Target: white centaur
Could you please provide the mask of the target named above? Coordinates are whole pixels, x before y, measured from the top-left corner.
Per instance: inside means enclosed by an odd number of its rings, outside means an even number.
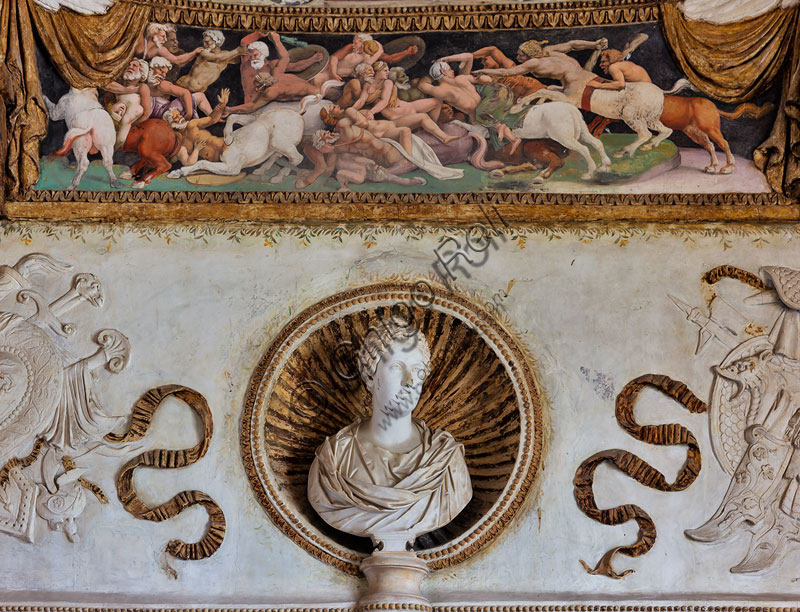
[[[201,160],[196,163],[173,171],[167,175],[171,178],[180,178],[197,171],[204,171],[219,175],[234,176],[240,173],[243,169],[257,167],[252,174],[264,175],[280,157],[285,157],[292,168],[302,163],[303,155],[296,149],[302,139],[304,130],[304,120],[300,113],[292,109],[278,108],[251,114],[235,114],[228,117],[224,134],[227,147],[222,154],[219,162]],[[235,125],[245,126],[233,131]]]
[[[65,120],[68,130],[62,146],[56,155],[66,155],[71,149],[78,163],[76,173],[68,189],[76,189],[88,168],[89,164],[88,154],[99,151],[102,157],[103,165],[108,174],[110,185],[117,188],[121,185],[113,171],[113,157],[116,132],[113,120],[99,102],[97,89],[93,88],[76,89],[72,87],[68,93],[61,97],[56,105],[44,95],[44,99],[51,121]]]
[[[655,148],[659,143],[670,136],[673,131],[661,122],[661,117],[664,107],[664,91],[654,84],[645,82],[626,83],[625,88],[620,91],[597,89],[591,92],[588,110],[603,117],[623,120],[637,135],[636,140],[622,149],[614,157],[631,156],[641,147],[643,151]],[[570,98],[561,92],[549,89],[541,89],[521,99],[519,105],[528,104],[536,100],[550,100],[564,102],[571,102]],[[656,132],[655,136],[651,135],[651,130]],[[674,87],[670,92],[676,91]]]
[[[513,134],[521,139],[539,139],[548,138],[557,142],[566,148],[576,152],[583,158],[587,165],[587,171],[580,177],[585,180],[592,179],[596,170],[608,171],[611,161],[606,153],[602,142],[591,134],[579,110],[567,102],[552,102],[543,105],[533,106],[525,116],[521,127],[514,130]],[[601,165],[598,169],[588,149],[583,143],[587,143],[599,153],[601,160]]]

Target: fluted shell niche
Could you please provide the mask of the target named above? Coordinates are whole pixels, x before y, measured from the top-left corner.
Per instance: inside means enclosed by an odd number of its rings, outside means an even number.
[[[357,572],[358,561],[373,549],[370,540],[346,534],[325,524],[307,500],[308,472],[318,447],[324,439],[356,420],[370,415],[371,398],[358,373],[356,357],[361,341],[371,329],[392,317],[408,320],[425,336],[431,351],[430,370],[414,415],[432,427],[446,430],[464,445],[474,495],[465,509],[448,524],[417,539],[415,547],[432,569],[449,566],[472,555],[494,538],[513,517],[531,485],[541,457],[541,406],[531,367],[515,339],[487,312],[462,296],[434,288],[430,304],[422,301],[410,284],[371,286],[340,294],[311,307],[295,318],[269,348],[254,374],[244,416],[242,434],[246,466],[255,491],[271,518],[296,542],[316,556],[348,572]]]

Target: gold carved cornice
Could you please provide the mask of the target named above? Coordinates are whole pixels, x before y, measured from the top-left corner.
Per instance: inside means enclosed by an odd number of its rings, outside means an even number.
[[[720,220],[751,222],[796,222],[800,220],[800,207],[791,199],[775,193],[737,194],[572,194],[519,192],[422,194],[287,192],[254,192],[60,191],[31,191],[26,201],[7,201],[5,213],[10,219],[106,221],[251,221],[297,223],[400,222],[444,223],[465,224],[485,221],[488,208],[495,210],[509,223],[614,221],[637,222],[711,222]]]
[[[475,5],[471,4],[404,6],[368,6],[281,7],[258,5],[247,5],[191,0],[122,0],[127,2],[151,6],[153,20],[191,26],[237,29],[272,29],[286,32],[323,33],[342,33],[364,31],[379,32],[412,32],[416,31],[526,29],[614,25],[657,21],[659,17],[659,2],[655,0],[609,0]]]
[[[684,605],[649,605],[569,604],[548,605],[544,604],[518,604],[514,605],[492,604],[433,605],[433,612],[800,612],[800,606],[752,606],[738,603],[727,605],[704,605],[700,604]],[[350,606],[332,607],[310,606],[259,608],[206,607],[202,608],[190,607],[149,607],[145,606],[131,607],[97,607],[75,606],[70,607],[10,605],[0,607],[0,612],[243,612],[320,612],[360,612],[360,608]],[[385,610],[415,610],[413,606],[390,604],[382,604]]]

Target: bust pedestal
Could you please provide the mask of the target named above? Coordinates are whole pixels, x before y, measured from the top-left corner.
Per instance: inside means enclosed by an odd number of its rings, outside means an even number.
[[[359,370],[372,398],[372,416],[357,420],[326,439],[318,449],[310,470],[307,490],[310,503],[324,521],[336,528],[355,535],[370,537],[377,550],[360,564],[368,583],[367,591],[358,602],[358,608],[364,610],[412,610],[433,611],[430,602],[421,595],[420,584],[429,572],[427,564],[408,548],[418,536],[448,524],[471,501],[472,489],[463,447],[445,430],[432,430],[423,421],[412,418],[412,412],[418,403],[430,360],[430,352],[424,336],[414,326],[400,326],[395,320],[370,329],[358,354]]]
[[[408,609],[408,606],[420,606],[424,608],[431,608],[430,602],[421,594],[420,587],[422,581],[429,572],[426,563],[413,552],[407,551],[375,551],[361,563],[361,569],[367,579],[368,585],[366,593],[360,598],[357,605],[358,609],[371,608],[379,603],[382,609],[390,609],[396,605],[398,609]]]

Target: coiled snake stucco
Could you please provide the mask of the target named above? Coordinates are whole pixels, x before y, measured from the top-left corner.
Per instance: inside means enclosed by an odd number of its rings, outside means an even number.
[[[213,433],[213,424],[211,412],[205,398],[198,392],[180,385],[165,385],[148,391],[135,403],[128,432],[121,434],[107,434],[106,439],[111,442],[121,443],[139,440],[146,435],[156,410],[167,397],[173,396],[187,404],[201,419],[204,434],[198,444],[188,449],[174,450],[156,449],[143,452],[125,464],[117,478],[116,485],[119,498],[126,510],[138,519],[159,522],[175,517],[191,505],[202,505],[208,513],[209,521],[205,534],[198,542],[189,544],[177,539],[170,540],[164,551],[182,560],[198,560],[212,556],[223,542],[226,526],[224,513],[214,500],[204,492],[193,490],[179,493],[166,502],[156,507],[150,507],[139,498],[133,483],[133,472],[140,467],[171,469],[186,467],[199,461],[207,452]]]
[[[656,528],[654,522],[645,510],[633,503],[602,510],[597,507],[592,486],[596,468],[605,461],[610,461],[619,469],[645,486],[663,491],[681,491],[694,482],[701,468],[701,455],[697,441],[691,432],[680,424],[639,425],[633,416],[634,405],[640,391],[647,386],[657,389],[678,402],[693,413],[705,413],[707,408],[706,403],[697,398],[684,384],[663,375],[646,374],[627,383],[616,399],[616,417],[621,426],[633,437],[644,442],[657,445],[669,445],[684,444],[688,446],[686,462],[672,483],[668,482],[662,473],[631,452],[615,449],[599,452],[585,460],[578,469],[573,482],[575,499],[579,507],[588,517],[605,525],[618,525],[634,519],[640,528],[637,539],[633,545],[615,547],[605,553],[593,570],[583,560],[581,562],[587,572],[619,579],[634,571],[629,569],[617,574],[612,566],[614,554],[620,553],[632,557],[643,555],[651,549],[656,539]]]
[[[593,520],[612,527],[635,519],[639,529],[637,539],[632,545],[614,547],[605,553],[593,569],[584,560],[580,561],[588,573],[620,579],[635,570],[629,569],[617,573],[611,564],[617,552],[635,558],[648,552],[655,543],[657,533],[655,523],[645,510],[635,504],[625,504],[607,509],[598,509],[594,495],[593,484],[595,469],[604,462],[610,462],[627,475],[647,487],[667,492],[684,490],[696,480],[702,465],[700,448],[694,435],[680,424],[638,425],[633,414],[636,399],[643,388],[650,387],[662,392],[695,414],[707,412],[707,404],[694,395],[685,384],[663,375],[647,374],[628,382],[616,398],[616,418],[622,428],[634,438],[643,442],[660,446],[683,444],[687,446],[687,459],[672,484],[668,482],[663,474],[633,453],[618,448],[599,452],[585,460],[577,469],[573,482],[576,502],[581,511]],[[723,278],[731,278],[763,291],[768,286],[755,274],[729,265],[720,265],[706,272],[701,278],[701,284],[711,286]]]

